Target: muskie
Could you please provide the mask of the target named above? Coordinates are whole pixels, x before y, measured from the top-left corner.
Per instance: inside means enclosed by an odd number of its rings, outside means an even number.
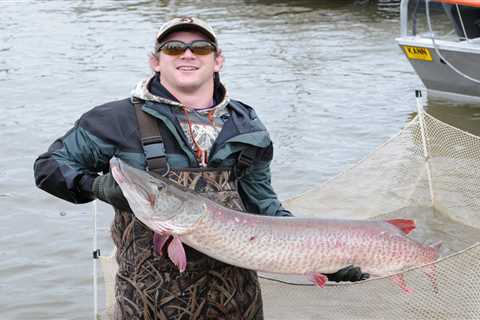
[[[415,228],[414,220],[398,219],[381,221],[342,220],[287,217],[282,218],[244,213],[226,208],[208,199],[177,185],[162,177],[155,177],[148,173],[129,166],[117,158],[113,158],[110,163],[113,176],[120,186],[136,217],[155,232],[154,242],[158,253],[171,237],[167,250],[169,257],[181,272],[185,270],[187,262],[182,242],[213,258],[232,265],[264,272],[305,275],[318,286],[323,287],[328,279],[324,274],[335,272],[349,265],[359,266],[363,271],[375,276],[394,275],[391,279],[407,292],[411,291],[406,285],[402,275],[398,272],[406,268],[429,263],[437,259],[439,246],[426,246],[405,236]],[[433,279],[433,263],[427,274]]]

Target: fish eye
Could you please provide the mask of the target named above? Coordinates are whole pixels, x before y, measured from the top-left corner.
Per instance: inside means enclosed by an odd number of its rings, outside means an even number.
[[[161,182],[157,184],[157,190],[161,192],[165,190],[166,188],[166,184],[162,182]]]

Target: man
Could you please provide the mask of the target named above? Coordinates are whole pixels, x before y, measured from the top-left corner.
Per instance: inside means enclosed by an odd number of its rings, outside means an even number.
[[[185,17],[171,20],[162,26],[156,37],[155,50],[150,59],[150,65],[156,73],[138,84],[132,98],[111,102],[94,108],[83,115],[66,135],[54,142],[47,152],[35,161],[35,180],[39,187],[56,196],[75,203],[84,203],[97,198],[113,205],[115,209],[112,236],[116,246],[119,269],[116,279],[116,302],[114,319],[263,319],[261,294],[256,273],[219,262],[186,246],[187,270],[181,274],[163,252],[156,252],[153,246],[158,237],[133,215],[120,189],[109,172],[109,160],[115,156],[138,168],[154,171],[213,200],[233,209],[274,216],[291,216],[289,212],[282,207],[271,186],[270,165],[273,154],[273,147],[267,131],[251,107],[229,98],[219,78],[224,59],[215,34],[211,27],[200,19]],[[349,267],[329,277],[334,280],[356,281],[366,277],[358,268]]]

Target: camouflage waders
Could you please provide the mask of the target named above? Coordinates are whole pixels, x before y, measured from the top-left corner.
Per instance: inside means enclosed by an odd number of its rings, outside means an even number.
[[[187,319],[263,319],[261,292],[256,272],[228,265],[213,259],[185,245],[187,260],[187,270],[180,274],[178,269],[165,255],[161,256],[156,253],[153,244],[153,232],[130,213],[117,210],[112,228],[112,237],[118,249],[116,258],[120,267],[116,279],[114,320]],[[187,169],[179,171],[170,171],[168,175],[169,179],[183,186],[190,188],[227,207],[238,210],[244,210],[241,200],[236,189],[236,184],[230,178],[230,170],[194,169]]]

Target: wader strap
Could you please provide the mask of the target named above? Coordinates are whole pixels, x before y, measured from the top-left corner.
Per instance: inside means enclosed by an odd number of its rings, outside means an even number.
[[[235,178],[239,178],[243,176],[244,175],[246,170],[252,165],[256,157],[257,153],[257,148],[255,147],[249,147],[239,153],[237,160],[235,168]]]
[[[273,157],[273,145],[271,144],[265,148],[261,148],[252,146],[248,147],[244,150],[238,155],[234,173],[235,178],[242,178],[248,168],[250,168],[255,160],[270,162]]]
[[[256,157],[257,149],[254,147],[248,147],[239,154],[237,161],[237,166],[241,169],[245,169],[251,166],[253,163]]]
[[[143,101],[133,101],[140,133],[142,145],[146,159],[147,165],[147,170],[154,171],[162,175],[166,174],[169,170],[169,168],[166,157],[166,153],[158,122],[159,121],[146,113],[142,109],[143,105]]]

